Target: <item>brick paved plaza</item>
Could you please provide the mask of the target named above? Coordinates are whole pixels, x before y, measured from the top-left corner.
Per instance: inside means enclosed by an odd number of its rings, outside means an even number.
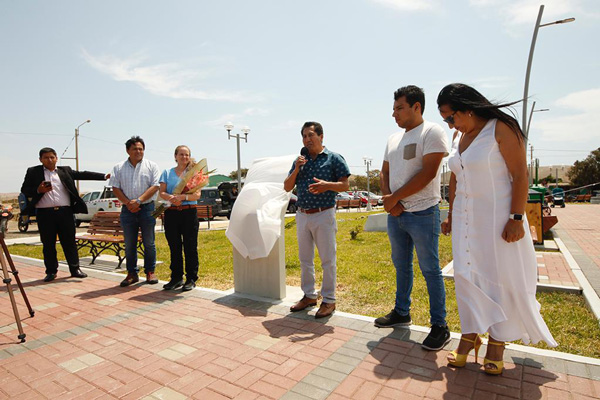
[[[27,339],[25,344],[16,343],[17,332],[5,288],[2,294],[0,365],[0,398],[21,399],[139,399],[367,399],[476,398],[493,399],[526,398],[592,399],[600,396],[600,362],[584,357],[569,359],[565,354],[512,345],[506,350],[507,369],[502,377],[487,377],[474,362],[464,369],[453,369],[445,363],[446,351],[430,352],[422,350],[419,344],[427,330],[419,327],[392,330],[374,328],[371,318],[338,314],[325,321],[315,321],[311,312],[290,314],[287,305],[252,300],[223,292],[199,289],[185,294],[161,291],[159,285],[139,284],[129,288],[119,288],[120,275],[90,270],[87,279],[68,278],[64,269],[52,283],[42,283],[43,269],[40,262],[15,257],[26,292],[37,314],[30,319],[20,294],[16,293]],[[447,348],[456,346],[456,336]]]

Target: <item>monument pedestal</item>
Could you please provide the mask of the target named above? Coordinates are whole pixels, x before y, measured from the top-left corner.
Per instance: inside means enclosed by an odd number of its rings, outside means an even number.
[[[279,300],[286,298],[285,248],[284,233],[284,221],[282,217],[281,231],[281,235],[277,240],[271,251],[267,257],[255,259],[244,257],[233,247],[234,289],[236,293],[276,299]]]

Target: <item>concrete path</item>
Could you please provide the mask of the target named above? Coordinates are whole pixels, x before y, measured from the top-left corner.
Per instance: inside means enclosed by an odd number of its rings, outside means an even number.
[[[289,313],[289,304],[255,300],[214,290],[198,289],[187,293],[162,291],[160,285],[138,284],[129,288],[118,287],[123,275],[91,270],[87,279],[69,278],[63,266],[56,281],[42,283],[43,269],[39,260],[14,257],[28,297],[37,314],[29,319],[20,294],[16,293],[27,339],[25,344],[16,343],[17,333],[5,286],[0,295],[0,399],[205,399],[434,399],[483,398],[487,400],[517,398],[591,399],[600,397],[600,360],[510,344],[505,353],[507,369],[501,377],[486,376],[472,358],[466,368],[454,369],[445,363],[446,351],[430,352],[422,350],[419,344],[428,330],[414,325],[409,329],[377,329],[371,318],[339,313],[326,320],[314,320],[314,312]],[[454,338],[447,348],[455,348],[458,335]]]

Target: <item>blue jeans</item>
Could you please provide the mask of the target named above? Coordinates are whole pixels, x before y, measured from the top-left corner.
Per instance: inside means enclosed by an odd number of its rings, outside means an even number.
[[[387,229],[392,251],[392,258],[396,271],[396,281],[397,285],[395,311],[401,316],[409,315],[411,303],[411,294],[413,283],[413,249],[416,248],[420,268],[425,279],[429,295],[430,311],[430,324],[435,325],[446,325],[445,290],[443,279],[439,263],[438,245],[440,232],[440,214],[438,204],[425,210],[416,212],[403,212],[398,218],[388,214]]]
[[[141,229],[142,239],[144,247],[144,269],[146,273],[150,272],[154,272],[156,263],[155,229],[156,220],[150,215],[154,210],[154,202],[141,205],[139,211],[132,213],[124,205],[122,208],[120,218],[124,233],[126,264],[127,271],[136,273],[140,270],[137,266],[137,253],[138,233]]]

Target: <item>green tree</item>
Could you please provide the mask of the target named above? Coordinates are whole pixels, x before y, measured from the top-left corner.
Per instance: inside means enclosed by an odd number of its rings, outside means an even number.
[[[235,170],[229,173],[228,177],[234,180],[237,180],[237,170]],[[248,168],[241,168],[241,177],[244,178],[246,177],[248,170]]]
[[[352,189],[356,188],[356,190],[363,191],[367,190],[367,175],[352,175],[350,179],[350,188]],[[381,193],[380,180],[380,170],[370,170],[369,173],[370,181],[369,183],[371,192],[376,194]]]
[[[600,148],[592,151],[586,159],[582,161],[576,161],[567,174],[573,185],[578,186],[583,186],[595,183],[600,182]]]
[[[549,184],[554,183],[556,182],[556,178],[551,174],[549,174],[549,175],[539,180],[541,181],[545,181],[549,183]],[[559,177],[558,180],[558,182],[563,182],[562,178]]]

